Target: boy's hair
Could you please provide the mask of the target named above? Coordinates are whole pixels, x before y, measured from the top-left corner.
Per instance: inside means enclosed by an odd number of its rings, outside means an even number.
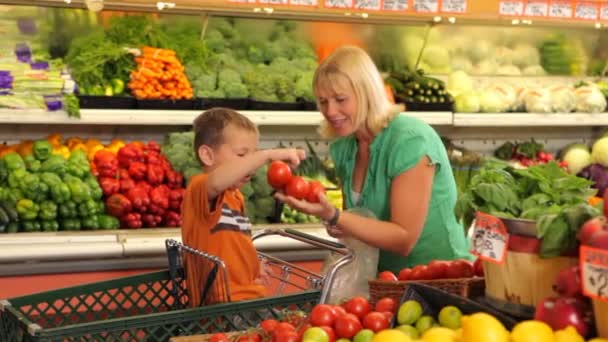
[[[390,102],[387,96],[383,80],[376,66],[370,57],[363,49],[353,46],[343,46],[337,49],[318,66],[313,78],[313,86],[314,94],[318,97],[319,90],[324,89],[335,91],[340,91],[350,86],[354,91],[358,107],[354,119],[354,127],[366,126],[374,136],[378,134],[401,109]],[[327,121],[323,120],[319,129],[320,135],[324,138],[335,138],[335,133]]]
[[[199,115],[193,122],[194,138],[194,152],[198,159],[198,151],[201,145],[207,145],[214,149],[220,146],[223,142],[223,136],[224,130],[229,124],[242,129],[258,133],[257,127],[250,119],[234,110],[226,108],[217,107],[208,110]]]

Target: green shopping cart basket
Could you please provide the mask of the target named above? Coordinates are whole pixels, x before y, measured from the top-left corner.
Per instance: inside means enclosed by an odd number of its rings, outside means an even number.
[[[276,290],[285,290],[287,286],[303,289],[296,293],[274,295],[266,298],[236,302],[229,302],[193,308],[188,307],[188,291],[185,287],[184,275],[180,259],[170,258],[168,270],[160,271],[49,291],[0,301],[0,342],[43,341],[167,341],[174,336],[233,331],[255,326],[264,319],[278,317],[283,310],[301,310],[308,313],[315,304],[326,300],[335,272],[353,259],[352,252],[340,244],[290,229],[266,229],[255,235],[254,239],[272,235],[283,236],[339,253],[343,255],[325,275],[316,274],[275,258],[259,253],[261,258],[271,265],[278,268],[279,272],[272,273],[277,280]],[[224,266],[221,260],[173,241],[167,241],[167,252],[177,249],[182,253],[195,253],[217,264],[221,273]],[[210,284],[224,290],[229,299],[229,287],[218,278]],[[301,281],[293,281],[295,276]]]

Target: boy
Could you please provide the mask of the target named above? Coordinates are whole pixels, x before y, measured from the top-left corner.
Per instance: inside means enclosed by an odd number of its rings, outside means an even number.
[[[244,212],[244,197],[238,189],[246,183],[257,169],[272,160],[286,160],[297,166],[305,157],[304,150],[283,149],[257,150],[259,134],[254,123],[244,116],[235,111],[224,108],[213,108],[200,115],[194,120],[193,127],[195,133],[194,144],[195,153],[202,165],[204,173],[192,177],[185,193],[182,208],[182,241],[186,245],[218,257],[226,264],[231,302],[262,297],[267,294],[261,278],[261,269],[256,250],[251,239],[251,224]],[[201,300],[201,291],[205,285],[211,264],[200,257],[185,253],[187,281],[190,297],[190,305],[194,307],[227,300],[218,290],[222,290],[225,280],[220,272],[204,301]]]

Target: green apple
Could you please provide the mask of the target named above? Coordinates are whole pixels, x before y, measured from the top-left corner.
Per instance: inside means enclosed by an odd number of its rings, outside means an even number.
[[[374,336],[374,332],[372,330],[368,329],[361,329],[353,338],[353,342],[371,342]]]

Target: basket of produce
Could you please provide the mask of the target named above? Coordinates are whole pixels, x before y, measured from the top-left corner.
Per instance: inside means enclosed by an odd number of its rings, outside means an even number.
[[[419,265],[412,268],[405,268],[400,271],[398,277],[388,270],[380,273],[377,279],[369,280],[370,301],[373,303],[377,302],[380,298],[388,297],[399,300],[408,286],[414,282],[423,284],[440,289],[443,291],[456,295],[469,298],[483,296],[485,285],[483,276],[483,272],[480,262],[472,263],[466,260],[441,261],[437,260],[431,262],[427,265]]]
[[[452,111],[453,99],[446,89],[443,81],[433,78],[424,75],[422,70],[415,72],[406,71],[394,71],[389,74],[385,81],[393,90],[395,98],[397,102],[404,103],[407,111]]]

